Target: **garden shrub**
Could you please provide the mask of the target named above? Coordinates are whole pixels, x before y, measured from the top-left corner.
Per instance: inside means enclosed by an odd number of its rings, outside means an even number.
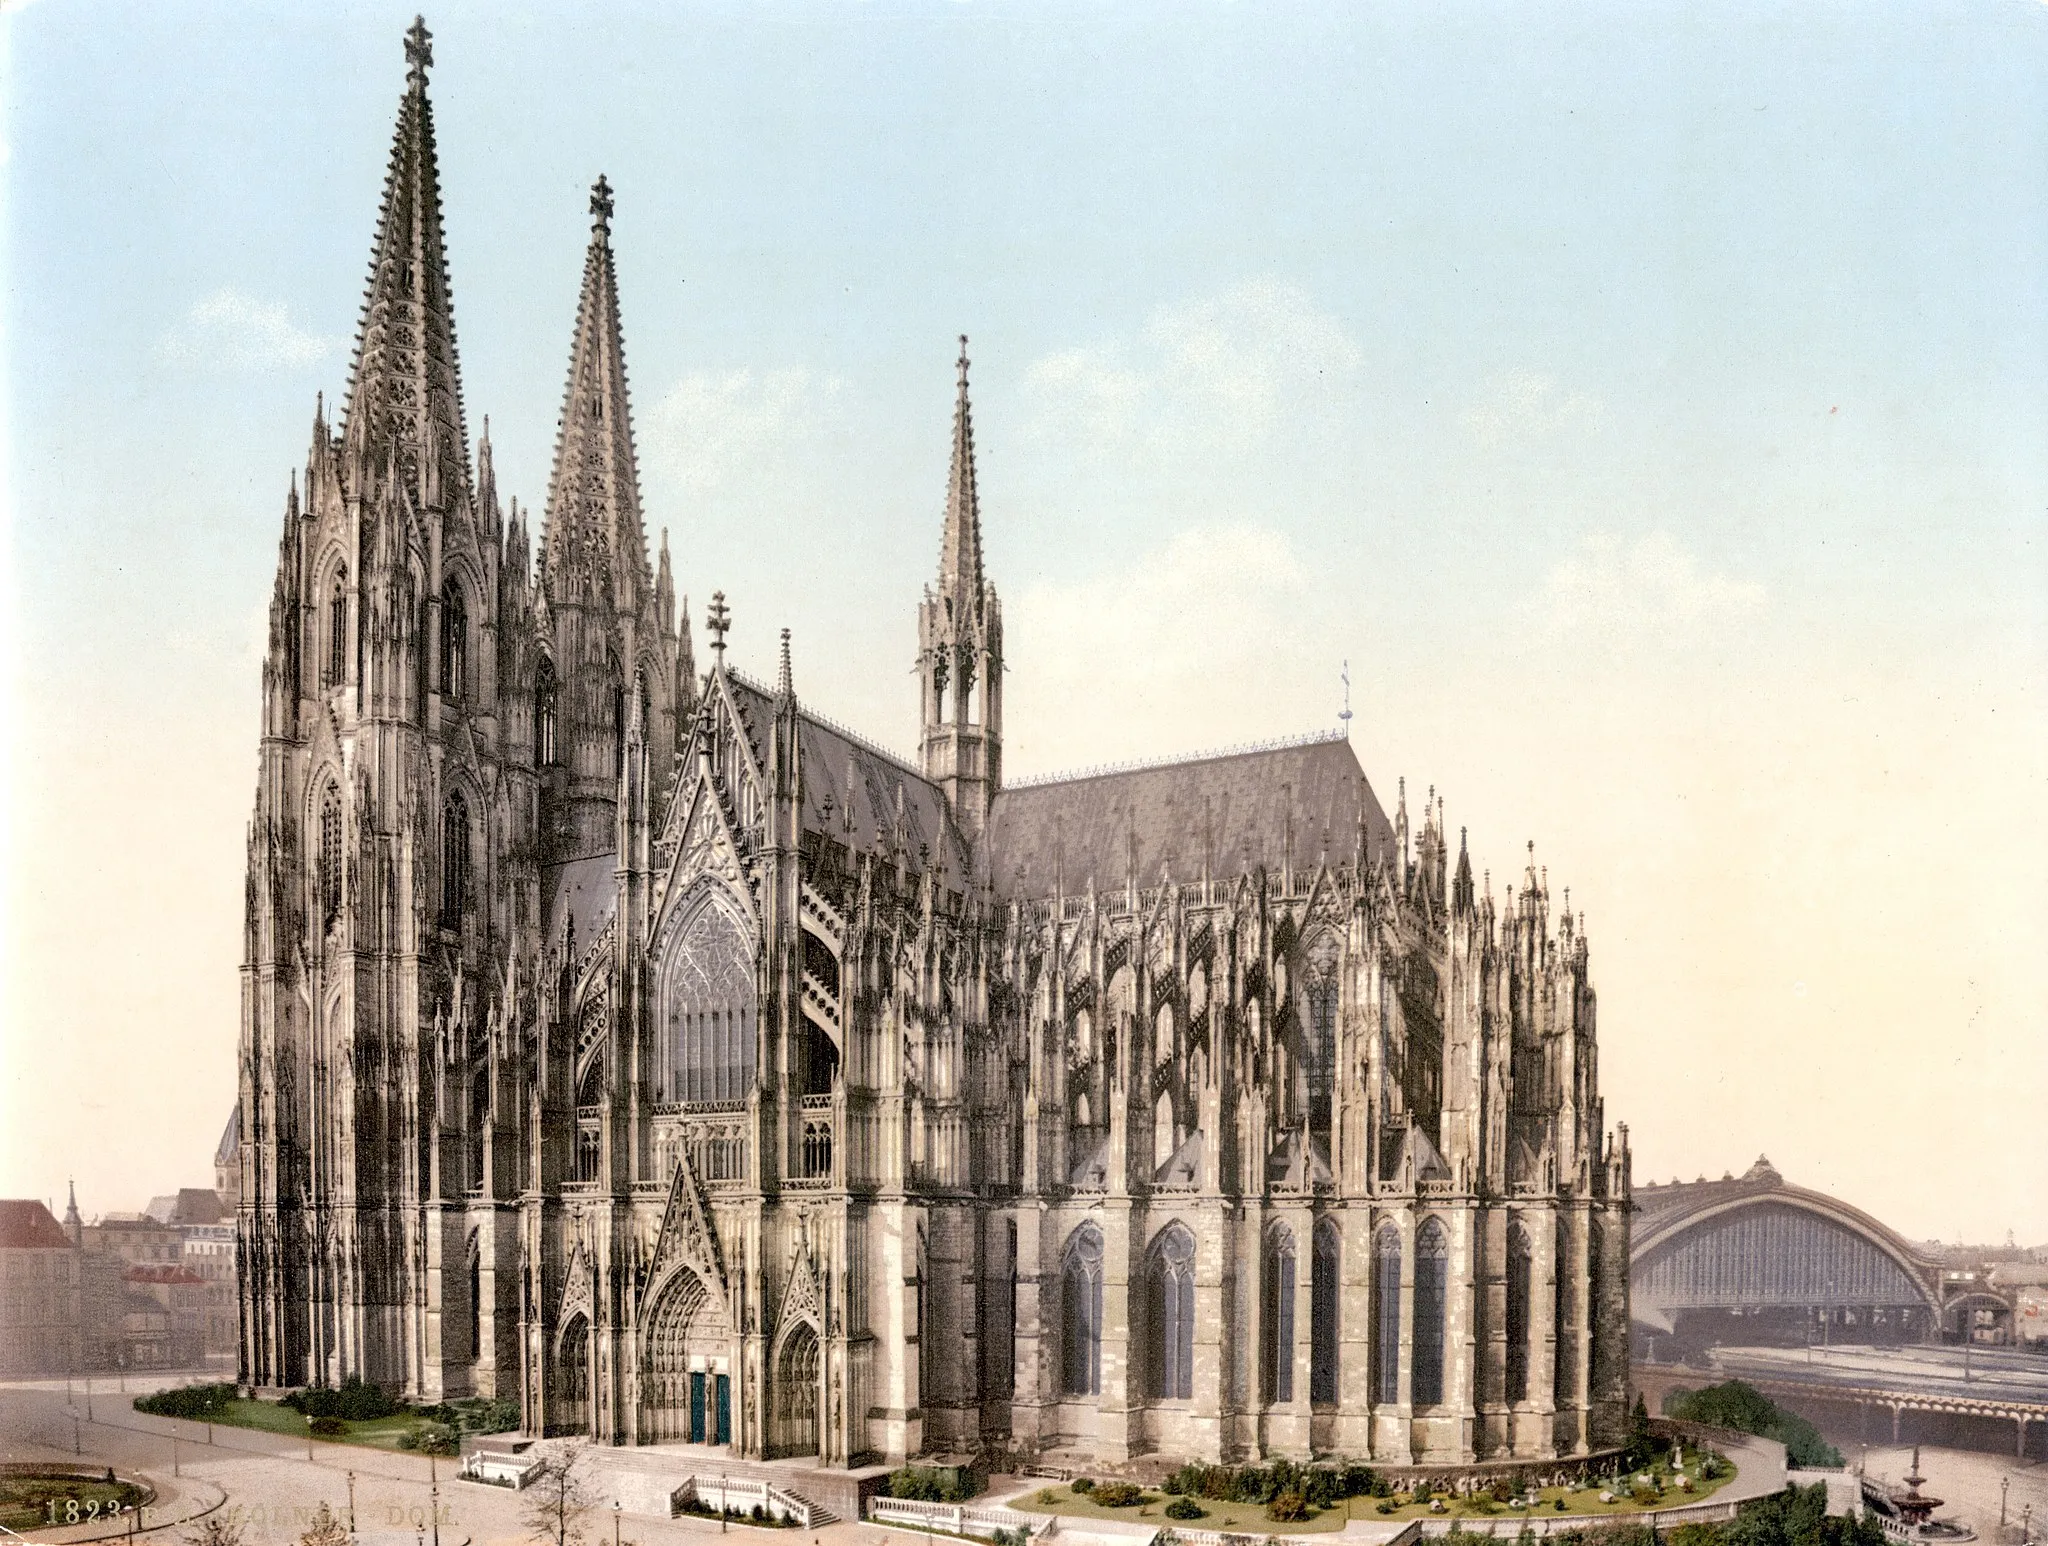
[[[358,1376],[350,1375],[338,1389],[316,1386],[288,1394],[281,1403],[298,1411],[309,1418],[330,1417],[352,1422],[369,1421],[396,1415],[403,1409],[402,1403],[378,1386],[363,1382]]]
[[[1183,1495],[1173,1497],[1166,1505],[1164,1511],[1166,1517],[1178,1520],[1192,1520],[1206,1517],[1207,1511],[1191,1498]]]
[[[308,1423],[309,1432],[315,1437],[336,1438],[345,1436],[347,1432],[347,1424],[338,1417],[322,1416],[310,1419]]]
[[[1117,1481],[1105,1481],[1093,1487],[1093,1499],[1100,1505],[1111,1508],[1123,1508],[1137,1505],[1142,1500],[1142,1490],[1132,1483]]]
[[[1093,1491],[1096,1484],[1092,1478],[1084,1476],[1073,1479],[1070,1484],[1070,1489],[1074,1494],[1085,1496]]]
[[[1301,1491],[1293,1490],[1276,1494],[1267,1506],[1266,1517],[1276,1522],[1297,1522],[1307,1519],[1310,1513],[1305,1495]]]
[[[230,1383],[212,1383],[172,1388],[134,1399],[134,1409],[148,1414],[202,1421],[218,1420],[227,1416],[230,1405],[238,1396],[237,1387]]]

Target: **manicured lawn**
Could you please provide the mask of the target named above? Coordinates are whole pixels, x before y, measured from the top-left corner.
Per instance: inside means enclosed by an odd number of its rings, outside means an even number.
[[[1256,1534],[1307,1534],[1340,1531],[1348,1520],[1403,1520],[1430,1517],[1519,1521],[1525,1511],[1496,1503],[1489,1497],[1447,1500],[1441,1512],[1409,1500],[1406,1493],[1391,1499],[1354,1496],[1299,1522],[1273,1522],[1263,1504],[1196,1498],[1204,1518],[1177,1521],[1165,1515],[1167,1495],[1147,1489],[1136,1507],[1108,1508],[1062,1484],[1021,1493],[1010,1500],[1010,1506],[1030,1512],[1068,1517],[1136,1520],[1167,1527]],[[1534,1518],[1547,1514],[1588,1515],[1629,1514],[1702,1502],[1733,1478],[1732,1468],[1724,1466],[1722,1476],[1712,1481],[1699,1481],[1697,1461],[1686,1466],[1694,1487],[1689,1493],[1673,1484],[1664,1488],[1654,1503],[1637,1504],[1624,1494],[1611,1504],[1600,1502],[1601,1484],[1586,1488],[1546,1488],[1537,1495],[1537,1506],[1527,1511]],[[1561,1497],[1566,1505],[1561,1511],[1554,1506]]]
[[[229,1405],[227,1415],[213,1420],[232,1425],[303,1437],[308,1433],[307,1420],[296,1410],[273,1403],[247,1399],[235,1399]]]
[[[266,1431],[300,1439],[311,1437],[321,1443],[344,1443],[394,1450],[400,1448],[400,1438],[427,1425],[427,1419],[412,1411],[368,1420],[345,1422],[342,1433],[312,1435],[307,1418],[296,1409],[271,1402],[239,1398],[230,1401],[224,1411],[204,1420],[226,1425]]]

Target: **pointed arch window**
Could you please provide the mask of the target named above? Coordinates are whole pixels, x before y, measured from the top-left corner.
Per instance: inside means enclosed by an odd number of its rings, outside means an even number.
[[[1392,1405],[1399,1401],[1401,1343],[1400,1339],[1403,1254],[1399,1228],[1390,1221],[1382,1225],[1375,1236],[1374,1252],[1372,1372],[1373,1398],[1376,1404]]]
[[[1506,1400],[1512,1404],[1526,1402],[1529,1394],[1530,1305],[1532,1280],[1532,1254],[1528,1233],[1518,1219],[1511,1224],[1508,1232],[1505,1322],[1506,1343],[1505,1358]]]
[[[1317,1225],[1314,1236],[1311,1291],[1311,1402],[1323,1404],[1334,1403],[1338,1400],[1340,1244],[1339,1234],[1334,1221],[1325,1218]]]
[[[1327,1141],[1331,1130],[1333,1086],[1336,1067],[1341,945],[1335,933],[1325,932],[1317,936],[1304,953],[1302,980],[1302,1018],[1304,1029],[1304,1071],[1310,1130]]]
[[[444,585],[442,600],[441,674],[440,689],[444,696],[459,698],[466,696],[468,677],[468,654],[469,624],[462,589],[458,581],[452,577]]]
[[[330,687],[341,684],[346,678],[348,659],[348,601],[346,568],[336,570],[328,604],[328,642],[323,683]]]
[[[1147,1280],[1151,1381],[1151,1394],[1158,1399],[1188,1399],[1192,1397],[1195,1238],[1183,1225],[1174,1222],[1161,1233],[1149,1256]]]
[[[470,827],[467,806],[462,794],[458,791],[450,794],[444,804],[442,826],[442,854],[441,923],[444,928],[460,928],[470,889]]]
[[[616,658],[609,658],[609,674],[611,685],[611,714],[614,754],[614,778],[622,776],[624,771],[627,721],[626,707],[627,701],[626,690]]]
[[[1080,1226],[1070,1238],[1062,1260],[1062,1390],[1067,1395],[1100,1395],[1101,1365],[1103,1239],[1099,1229],[1091,1223]]]
[[[1277,1226],[1267,1235],[1263,1269],[1263,1369],[1267,1400],[1275,1404],[1294,1400],[1295,1326],[1294,1304],[1297,1280],[1296,1248],[1292,1232],[1284,1226]]]
[[[656,1084],[667,1101],[685,1103],[744,1100],[754,1089],[758,995],[752,943],[728,911],[714,902],[706,902],[676,931],[661,958],[661,1001],[669,1030],[661,1048]]]
[[[331,785],[322,797],[319,825],[319,893],[323,925],[331,925],[339,913],[342,896],[342,816],[339,792]]]
[[[536,670],[535,701],[535,753],[537,766],[551,766],[557,762],[556,741],[558,686],[552,661],[547,655],[541,655]]]
[[[1570,1286],[1572,1276],[1566,1265],[1571,1259],[1569,1230],[1565,1218],[1561,1217],[1556,1222],[1553,1268],[1555,1352],[1553,1370],[1553,1400],[1556,1407],[1562,1410],[1576,1403],[1576,1364],[1577,1342],[1573,1324],[1573,1304]]]
[[[1444,1399],[1444,1374],[1449,1265],[1448,1237],[1442,1222],[1432,1216],[1417,1233],[1414,1302],[1412,1400],[1418,1406],[1440,1404]]]

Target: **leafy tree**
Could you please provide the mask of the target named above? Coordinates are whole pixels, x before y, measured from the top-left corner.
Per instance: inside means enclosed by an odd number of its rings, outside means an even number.
[[[1786,1446],[1789,1463],[1796,1467],[1839,1467],[1843,1457],[1806,1419],[1780,1408],[1753,1387],[1739,1380],[1697,1390],[1670,1404],[1669,1415],[1689,1421],[1718,1426],[1777,1440]]]
[[[521,1522],[538,1541],[564,1546],[585,1540],[583,1525],[599,1501],[587,1480],[587,1450],[583,1442],[570,1442],[545,1455],[529,1469],[522,1499]]]

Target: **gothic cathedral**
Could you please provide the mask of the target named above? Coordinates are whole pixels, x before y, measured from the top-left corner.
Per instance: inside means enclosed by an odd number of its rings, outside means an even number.
[[[488,428],[470,456],[443,239],[425,28],[415,23],[348,396],[336,422],[317,409],[304,474],[286,500],[263,676],[260,771],[248,846],[240,1063],[242,1380],[270,1388],[360,1377],[422,1399],[516,1395],[528,1430],[631,1445],[693,1441],[835,1467],[928,1453],[1074,1451],[1100,1459],[1335,1454],[1401,1464],[1580,1455],[1614,1441],[1625,1419],[1629,1154],[1603,1130],[1587,937],[1533,864],[1498,906],[1434,799],[1389,818],[1342,735],[1061,780],[1004,779],[1002,605],[984,567],[964,345],[937,577],[916,610],[921,732],[916,766],[805,710],[784,633],[771,685],[727,662],[728,610],[713,597],[701,674],[664,539],[650,564],[628,401],[606,182],[599,183],[541,532],[496,488]]]

